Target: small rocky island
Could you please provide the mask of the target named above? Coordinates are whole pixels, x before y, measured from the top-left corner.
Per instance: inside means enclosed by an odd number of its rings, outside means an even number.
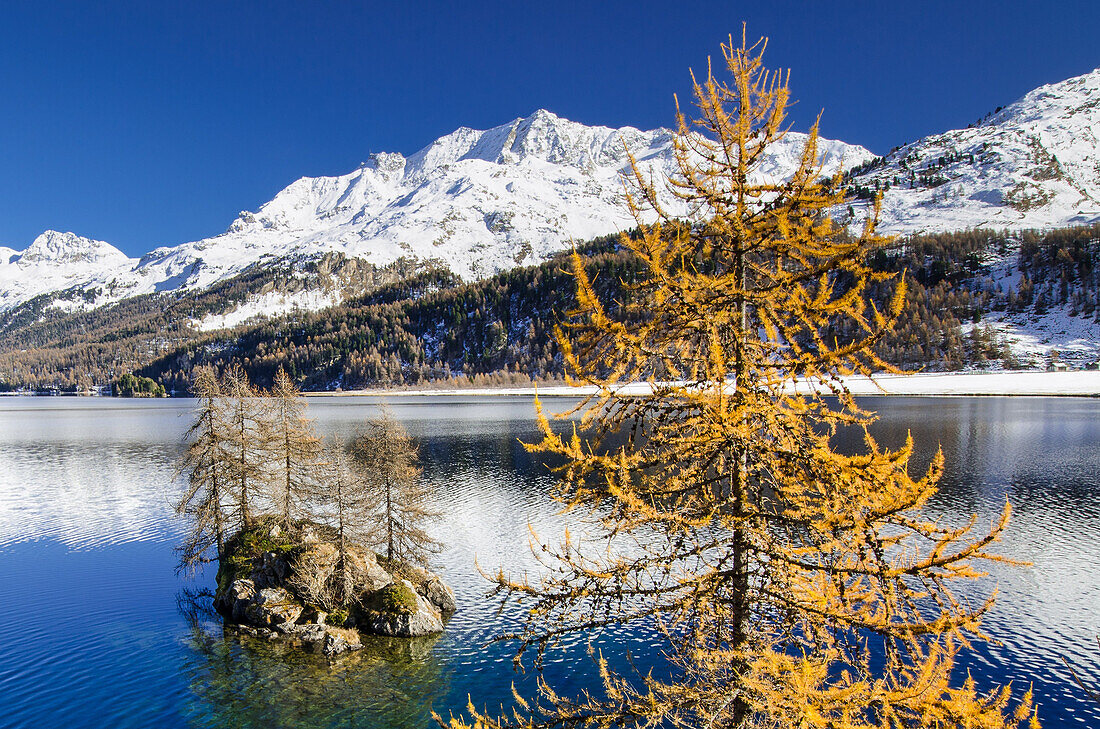
[[[337,535],[327,526],[302,521],[287,530],[273,519],[266,519],[231,540],[218,570],[215,607],[232,628],[253,636],[290,641],[330,656],[362,647],[361,634],[408,637],[439,633],[456,608],[453,590],[435,574],[411,564],[396,564],[380,558],[370,549],[347,545],[341,558]],[[334,605],[330,578],[341,570],[340,559],[346,563],[347,594],[341,605]]]
[[[181,467],[188,484],[175,510],[190,521],[189,534],[180,548],[182,568],[193,569],[215,561],[218,566],[214,605],[230,629],[258,637],[285,641],[330,656],[362,647],[362,635],[413,637],[440,632],[456,607],[453,590],[428,569],[432,555],[442,547],[423,527],[439,514],[428,508],[429,490],[421,483],[417,449],[404,429],[383,408],[383,417],[365,422],[351,442],[321,439],[304,416],[305,401],[282,369],[268,391],[253,387],[239,368],[218,375],[208,368],[197,368],[193,388],[199,402]]]

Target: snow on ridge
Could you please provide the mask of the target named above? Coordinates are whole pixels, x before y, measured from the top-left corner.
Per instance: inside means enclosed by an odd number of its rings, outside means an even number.
[[[89,281],[125,272],[133,268],[136,261],[108,243],[79,236],[73,233],[48,230],[39,235],[23,252],[0,247],[0,312],[45,293],[60,291],[85,284]]]
[[[1087,224],[1100,220],[1100,69],[1034,90],[975,125],[928,136],[894,150],[873,167],[854,177],[854,184],[868,188],[890,186],[883,196],[881,231],[888,233],[909,233],[986,228],[1013,230]]]
[[[540,109],[532,114],[485,131],[462,128],[441,137],[408,158],[396,153],[375,153],[363,164],[345,175],[299,178],[254,212],[243,211],[220,236],[153,250],[123,271],[112,269],[87,276],[84,286],[98,288],[95,305],[154,291],[205,288],[263,260],[306,259],[335,251],[382,267],[400,258],[446,266],[465,279],[477,279],[520,265],[535,263],[566,248],[571,240],[583,240],[632,227],[635,223],[624,203],[623,175],[630,171],[625,144],[647,170],[660,177],[673,169],[672,131],[582,125]],[[769,156],[767,174],[790,174],[806,136],[792,134]],[[822,139],[822,156],[833,169],[842,154],[850,164],[872,156],[862,148]]]
[[[192,321],[192,325],[196,330],[204,332],[232,328],[251,320],[299,312],[303,313],[331,307],[342,302],[339,291],[303,290],[295,293],[271,291],[238,304],[231,310],[221,314],[208,314],[200,319]]]

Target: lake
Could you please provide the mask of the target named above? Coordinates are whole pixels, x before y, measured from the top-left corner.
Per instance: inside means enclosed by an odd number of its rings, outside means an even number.
[[[189,591],[212,587],[213,574],[176,575],[174,549],[185,526],[174,519],[171,504],[179,488],[174,470],[194,402],[12,397],[0,399],[0,625],[0,727],[425,727],[431,712],[461,711],[470,695],[481,707],[510,703],[510,685],[530,686],[532,676],[513,673],[513,646],[488,641],[516,625],[514,610],[498,611],[476,566],[518,572],[535,564],[527,550],[528,524],[554,542],[566,524],[547,495],[552,482],[543,463],[525,452],[519,441],[537,439],[530,397],[393,397],[390,408],[421,444],[422,464],[437,508],[445,514],[432,530],[448,546],[439,559],[440,572],[455,589],[459,609],[442,636],[411,641],[368,640],[366,649],[333,663],[261,641],[224,636],[217,621],[188,600]],[[898,445],[911,429],[923,463],[941,443],[948,465],[932,511],[958,522],[975,513],[986,523],[1009,498],[1014,506],[1012,525],[998,551],[1031,566],[995,565],[974,598],[997,586],[998,602],[983,624],[995,643],[975,645],[965,665],[982,685],[1011,681],[1018,695],[1032,683],[1044,728],[1100,726],[1100,708],[1085,697],[1061,659],[1067,659],[1087,683],[1100,684],[1100,460],[1100,400],[1060,398],[891,398],[866,399],[881,415],[874,431],[884,445]],[[311,398],[309,412],[325,434],[348,438],[363,419],[376,415],[377,398]],[[551,683],[567,695],[594,682],[594,669],[583,641],[576,640],[551,654],[545,670]],[[643,666],[656,660],[659,643],[642,628],[594,635],[591,643],[621,665],[626,650]],[[568,401],[550,400],[558,410]]]

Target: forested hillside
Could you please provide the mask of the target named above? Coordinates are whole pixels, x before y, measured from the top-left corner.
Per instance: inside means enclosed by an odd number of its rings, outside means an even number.
[[[453,286],[436,274],[424,274],[331,309],[192,341],[140,370],[172,389],[183,390],[194,365],[241,362],[255,382],[267,383],[281,365],[307,390],[355,389],[379,385],[416,385],[442,383],[457,377],[489,384],[554,379],[562,375],[561,360],[552,335],[554,326],[576,303],[564,256],[540,265],[518,268],[478,283]],[[1011,234],[982,231],[902,238],[894,247],[875,256],[876,268],[903,273],[908,283],[906,310],[893,336],[879,344],[885,359],[908,369],[1045,366],[1046,360],[1026,361],[1011,345],[1002,320],[1015,315],[1028,319],[1053,313],[1097,328],[1099,227]],[[606,237],[581,248],[602,299],[612,304],[625,298],[639,273],[638,263],[620,249],[614,237]]]
[[[195,327],[205,317],[224,312],[257,297],[276,291],[291,295],[305,291],[331,291],[344,294],[372,289],[410,277],[421,268],[403,259],[381,268],[336,253],[292,266],[288,263],[255,265],[233,278],[197,292],[167,292],[127,298],[113,305],[86,310],[76,306],[57,306],[58,301],[73,303],[86,292],[71,291],[58,295],[43,295],[14,310],[0,314],[0,383],[6,390],[18,387],[72,390],[106,385],[122,374],[146,366],[160,356],[196,340],[201,334]]]
[[[55,387],[72,389],[107,384],[125,371],[154,378],[171,391],[185,393],[194,365],[240,362],[254,381],[265,386],[282,365],[305,390],[357,389],[379,385],[503,383],[555,380],[563,375],[552,329],[576,303],[564,255],[538,265],[516,268],[480,282],[464,284],[448,272],[398,265],[381,269],[336,256],[298,270],[257,267],[206,292],[191,295],[163,294],[139,297],[87,312],[66,313],[53,307],[0,319],[0,376],[5,387]],[[1044,233],[977,231],[900,238],[872,262],[878,269],[903,273],[908,284],[906,311],[893,335],[879,344],[879,351],[887,360],[908,369],[1012,368],[1046,366],[1053,350],[1073,367],[1095,360],[1100,343],[1100,270],[1100,226],[1060,229]],[[332,308],[280,317],[233,329],[202,332],[194,323],[270,290],[294,290],[311,286],[338,286],[363,292]],[[622,299],[639,274],[639,265],[609,235],[581,246],[601,296],[610,304]]]
[[[357,389],[380,384],[417,384],[447,381],[462,376],[492,382],[543,380],[561,376],[561,364],[552,331],[560,316],[574,306],[573,281],[565,271],[566,259],[560,256],[540,265],[516,268],[475,284],[447,286],[449,274],[427,272],[336,307],[314,313],[275,320],[233,333],[204,337],[162,357],[140,371],[174,389],[185,389],[193,366],[209,363],[219,367],[239,361],[256,384],[267,385],[281,366],[306,390]],[[624,295],[624,283],[634,281],[640,266],[619,248],[614,236],[595,240],[579,250],[586,255],[602,296],[609,302]]]

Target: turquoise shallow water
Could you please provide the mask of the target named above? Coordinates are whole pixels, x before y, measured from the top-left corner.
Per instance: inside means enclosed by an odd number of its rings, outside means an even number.
[[[456,590],[459,610],[441,637],[408,642],[377,641],[332,667],[321,657],[282,652],[277,645],[227,638],[208,614],[190,611],[185,591],[210,587],[212,575],[176,576],[173,549],[181,530],[169,508],[176,491],[173,468],[192,403],[38,398],[0,398],[0,622],[0,727],[423,727],[431,712],[460,711],[471,694],[481,706],[509,702],[511,682],[530,685],[531,675],[514,673],[508,644],[486,645],[493,636],[515,626],[515,614],[483,598],[487,585],[474,565],[520,571],[533,565],[527,549],[528,525],[552,538],[565,526],[546,494],[551,483],[543,465],[523,451],[518,439],[535,439],[529,398],[392,398],[394,412],[422,443],[422,457],[436,506],[446,513],[434,531],[448,545],[440,560],[443,573]],[[888,398],[867,401],[883,413],[877,432],[883,442],[898,443],[911,428],[924,460],[942,442],[948,465],[941,494],[931,508],[954,520],[974,512],[988,519],[1009,496],[1016,507],[1012,531],[1001,548],[1005,555],[1032,560],[1031,568],[991,567],[1000,597],[985,627],[1000,643],[972,650],[967,666],[980,683],[1034,684],[1044,727],[1100,726],[1100,709],[1082,696],[1061,660],[1064,655],[1087,680],[1100,683],[1100,658],[1093,638],[1100,628],[1100,401],[1032,398]],[[324,432],[344,437],[376,410],[373,398],[311,399],[310,412]],[[547,677],[565,693],[592,683],[594,670],[584,645],[576,641],[549,655]],[[593,644],[622,667],[627,650],[640,665],[660,665],[657,640],[643,628],[594,636]]]

